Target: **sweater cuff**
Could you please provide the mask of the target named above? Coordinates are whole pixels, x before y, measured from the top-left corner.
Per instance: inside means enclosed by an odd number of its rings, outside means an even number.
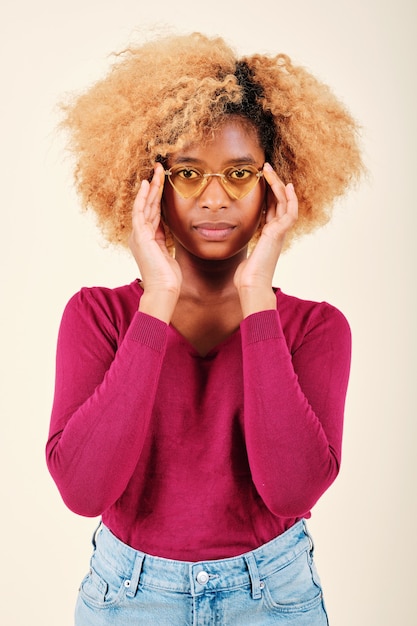
[[[252,314],[243,320],[241,324],[241,329],[242,341],[244,345],[251,344],[266,340],[275,339],[283,339],[284,337],[279,316],[278,311],[272,309]]]
[[[139,343],[159,352],[163,351],[165,347],[167,339],[167,331],[168,327],[166,323],[150,315],[140,312],[136,312],[133,318],[130,326],[125,337]]]

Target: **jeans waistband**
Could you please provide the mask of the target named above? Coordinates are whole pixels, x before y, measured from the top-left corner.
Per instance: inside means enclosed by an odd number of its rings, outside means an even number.
[[[138,584],[168,591],[197,595],[211,591],[221,591],[251,584],[253,598],[260,597],[263,585],[262,580],[285,566],[304,551],[312,550],[313,545],[304,520],[300,521],[278,537],[256,549],[236,557],[195,562],[177,561],[146,554],[131,547],[116,538],[106,526],[101,524],[95,534],[93,542],[99,555],[121,576],[125,579],[125,585],[128,589],[128,595],[135,596]]]

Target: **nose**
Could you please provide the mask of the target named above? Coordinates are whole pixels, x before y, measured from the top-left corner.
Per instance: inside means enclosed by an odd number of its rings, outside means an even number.
[[[220,176],[212,175],[207,178],[207,183],[199,197],[199,203],[202,208],[207,208],[213,210],[226,209],[230,203],[230,198],[222,184]]]

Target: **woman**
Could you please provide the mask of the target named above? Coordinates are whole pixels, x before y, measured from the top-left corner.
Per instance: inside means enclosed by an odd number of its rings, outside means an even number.
[[[127,51],[107,76],[66,107],[65,125],[70,129],[76,159],[76,181],[85,205],[93,207],[110,242],[129,245],[138,266],[140,279],[118,289],[84,288],[69,301],[63,316],[58,340],[56,386],[47,451],[48,466],[67,506],[80,515],[101,516],[89,572],[81,584],[76,610],[76,625],[168,624],[323,625],[328,623],[320,583],[313,561],[313,545],[304,522],[316,502],[336,478],[340,466],[343,412],[350,365],[350,331],[344,316],[330,304],[305,301],[286,295],[272,285],[274,272],[282,250],[292,237],[314,229],[328,220],[330,204],[362,171],[354,120],[326,87],[284,56],[256,55],[239,60],[223,40],[194,35],[159,39]]]

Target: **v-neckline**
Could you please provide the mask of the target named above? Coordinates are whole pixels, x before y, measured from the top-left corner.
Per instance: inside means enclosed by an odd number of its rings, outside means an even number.
[[[201,353],[188,338],[183,335],[171,322],[169,325],[170,332],[174,335],[184,344],[191,356],[204,360],[212,360],[218,353],[223,348],[230,342],[233,341],[240,336],[240,325],[230,334],[220,341],[204,354]]]
[[[234,340],[238,336],[240,336],[240,322],[233,331],[217,343],[204,354],[194,345],[192,341],[185,336],[171,321],[167,326],[173,334],[176,335],[187,348],[188,352],[195,358],[205,359],[209,360],[215,357],[218,352],[230,341]],[[144,291],[140,278],[137,278],[137,285],[140,291],[140,297],[143,295]]]

